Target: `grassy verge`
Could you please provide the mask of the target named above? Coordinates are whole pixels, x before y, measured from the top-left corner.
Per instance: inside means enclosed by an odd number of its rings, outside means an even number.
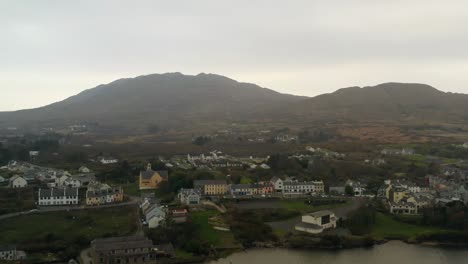
[[[408,239],[416,237],[428,233],[446,232],[439,228],[435,227],[431,227],[414,225],[401,222],[397,221],[392,218],[381,213],[376,213],[376,222],[373,228],[372,232],[372,236],[377,239]]]
[[[231,232],[227,232],[215,230],[209,223],[209,219],[216,216],[220,214],[218,211],[211,210],[207,211],[193,212],[191,216],[192,220],[197,227],[197,231],[199,235],[199,237],[203,238],[203,242],[207,242],[217,248],[231,248],[239,246]]]
[[[6,188],[2,188],[0,191],[0,214],[5,214],[24,211],[36,208],[33,188],[12,189]]]
[[[124,194],[134,196],[139,196],[140,194],[140,192],[139,187],[137,182],[135,182],[133,183],[121,184],[122,187],[124,191]]]
[[[53,212],[19,216],[14,218],[5,219],[0,221],[0,244],[16,244],[19,248],[24,249],[30,252],[53,252],[64,258],[75,257],[79,250],[89,246],[89,242],[94,239],[102,237],[111,236],[127,235],[136,231],[137,212],[135,207],[130,206],[114,208],[97,209],[63,212]]]
[[[331,209],[349,205],[352,201],[348,199],[345,203],[341,203],[324,205],[315,206],[311,205],[305,203],[304,200],[281,200],[280,202],[283,207],[288,210],[303,213],[308,213],[323,210]]]

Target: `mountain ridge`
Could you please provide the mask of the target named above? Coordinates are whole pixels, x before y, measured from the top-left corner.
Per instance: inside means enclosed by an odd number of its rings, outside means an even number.
[[[252,83],[240,82],[221,75],[201,73],[196,75],[185,75],[179,72],[143,75],[133,78],[122,78],[106,84],[102,84],[61,101],[38,108],[7,112],[0,112],[0,126],[16,125],[21,126],[61,126],[82,123],[95,123],[105,126],[110,126],[127,131],[143,131],[148,125],[155,124],[174,128],[181,127],[188,129],[192,127],[209,126],[213,123],[245,122],[256,123],[267,122],[274,123],[294,123],[298,126],[317,121],[356,122],[404,122],[413,120],[420,121],[436,121],[463,122],[468,120],[468,95],[444,92],[426,84],[390,82],[372,86],[340,88],[334,92],[311,97],[298,96],[280,93],[270,89],[261,87]]]

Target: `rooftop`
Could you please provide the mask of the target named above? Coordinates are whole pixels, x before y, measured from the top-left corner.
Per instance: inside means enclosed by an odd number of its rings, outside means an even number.
[[[332,211],[326,210],[323,210],[321,211],[314,212],[312,213],[307,214],[314,217],[321,217],[334,214]]]
[[[225,180],[195,180],[194,182],[194,186],[197,187],[207,185],[223,185],[227,184]]]
[[[116,237],[100,239],[93,240],[91,243],[92,248],[97,251],[105,251],[125,249],[144,248],[153,248],[153,244],[152,241],[142,236],[129,236],[125,237]]]

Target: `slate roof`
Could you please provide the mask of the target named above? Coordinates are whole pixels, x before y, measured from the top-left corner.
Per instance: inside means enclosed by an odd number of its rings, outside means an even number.
[[[194,186],[197,187],[201,187],[207,185],[225,185],[228,183],[224,180],[195,180],[194,182]]]
[[[15,175],[9,179],[9,182],[13,182],[15,180],[19,178],[23,178],[24,180],[24,178],[18,175]]]
[[[146,220],[147,221],[151,220],[154,217],[162,217],[164,218],[166,214],[159,206],[153,206],[148,209],[147,209],[145,214]]]
[[[284,182],[284,186],[297,186],[312,185],[316,185],[316,183],[314,182]]]
[[[0,252],[11,251],[12,251],[16,250],[16,246],[12,245],[0,245]]]
[[[182,189],[184,188],[180,189],[179,193],[185,196],[194,195],[200,195],[200,191],[195,189]]]
[[[97,251],[107,251],[124,249],[147,248],[153,248],[153,244],[152,241],[142,236],[129,236],[125,237],[116,237],[100,239],[93,240],[91,243],[92,248]]]
[[[248,189],[253,188],[252,184],[232,184],[231,187],[231,189]]]
[[[307,214],[314,217],[321,217],[333,214],[335,214],[331,211],[327,210],[324,210],[320,211]]]
[[[52,188],[48,189],[39,189],[39,197],[45,197],[43,198],[51,197],[55,197],[74,196],[78,196],[78,188]]]
[[[106,196],[109,194],[114,194],[121,193],[122,191],[121,187],[117,187],[109,189],[93,190],[88,190],[86,193],[86,197],[89,198],[99,197]]]
[[[149,170],[141,171],[141,177],[144,179],[151,179],[155,173],[159,174],[162,178],[167,179],[168,179],[168,171],[165,170],[161,171],[154,171],[150,169]]]

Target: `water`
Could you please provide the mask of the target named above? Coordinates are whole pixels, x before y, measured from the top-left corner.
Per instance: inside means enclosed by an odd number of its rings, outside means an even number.
[[[282,249],[256,249],[234,254],[225,259],[209,262],[209,264],[307,264],[370,264],[449,264],[468,263],[468,250],[443,249],[432,247],[426,247],[418,245],[411,245],[397,241],[393,241],[368,249],[358,249],[338,251],[313,251]]]

